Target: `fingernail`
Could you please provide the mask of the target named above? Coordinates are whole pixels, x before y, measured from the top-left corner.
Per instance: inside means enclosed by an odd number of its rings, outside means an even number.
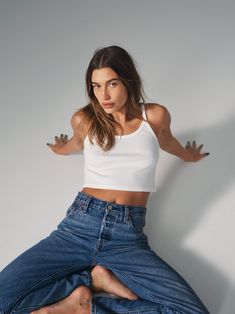
[[[47,143],[45,144],[49,146],[51,144]]]
[[[211,153],[206,153],[206,157],[207,156]]]

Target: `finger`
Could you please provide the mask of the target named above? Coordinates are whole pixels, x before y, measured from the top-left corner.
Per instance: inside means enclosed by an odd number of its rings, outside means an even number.
[[[68,136],[65,134],[61,134],[60,136],[60,140],[62,143],[66,143],[68,139]]]
[[[197,149],[199,153],[201,149],[202,149],[203,145],[203,144],[201,144]]]
[[[67,135],[61,134],[61,135],[60,139],[62,143],[66,143],[67,139]]]
[[[210,153],[204,153],[203,156],[204,157],[208,156]]]
[[[193,147],[195,150],[196,146],[196,143],[194,139],[193,143]]]
[[[50,143],[46,143],[49,148],[53,150],[54,150],[54,145]]]
[[[55,136],[55,141],[58,145],[60,141],[59,140],[58,136]]]
[[[191,145],[189,141],[188,142],[187,140],[187,145],[190,149]]]
[[[60,136],[60,143],[63,143],[64,141],[64,135],[62,133]]]

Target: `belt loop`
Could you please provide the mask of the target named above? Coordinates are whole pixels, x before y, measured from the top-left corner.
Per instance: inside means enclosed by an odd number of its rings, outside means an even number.
[[[125,223],[128,222],[129,218],[129,207],[125,205],[125,209],[124,220]]]
[[[85,213],[86,213],[90,202],[92,199],[92,197],[90,196],[88,196],[86,201],[83,203],[82,208],[82,212]]]

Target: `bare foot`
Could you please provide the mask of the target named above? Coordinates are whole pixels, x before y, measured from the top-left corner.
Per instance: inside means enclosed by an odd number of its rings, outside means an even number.
[[[92,288],[93,292],[107,292],[115,295],[121,297],[126,298],[131,300],[135,300],[139,298],[137,296],[119,280],[111,271],[107,269],[100,265],[96,265],[92,271],[91,273],[92,279]]]
[[[32,312],[29,314],[89,314],[90,312],[90,301],[92,296],[92,292],[91,291],[88,287],[84,286],[80,286],[72,292],[69,296],[62,300],[58,302],[48,306],[46,306],[38,310]]]

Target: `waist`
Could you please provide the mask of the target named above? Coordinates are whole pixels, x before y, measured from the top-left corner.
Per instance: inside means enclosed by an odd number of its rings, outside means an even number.
[[[114,210],[115,209],[119,211],[123,211],[125,212],[127,206],[129,209],[129,211],[138,212],[146,212],[146,206],[136,205],[132,205],[128,203],[121,203],[109,201],[108,199],[100,198],[93,195],[89,194],[83,190],[81,191],[79,191],[76,198],[77,201],[81,202],[86,205],[88,204],[95,208],[100,209],[102,209],[108,207],[110,204]]]
[[[124,209],[126,205],[127,206],[131,208],[133,207],[146,209],[147,200],[149,195],[149,192],[137,192],[123,191],[111,190],[101,189],[97,189],[86,187],[85,186],[78,194],[79,197],[84,197],[87,199],[91,198],[91,201],[94,201],[102,206],[103,206],[107,203],[111,203],[113,207],[115,205],[120,210]]]

